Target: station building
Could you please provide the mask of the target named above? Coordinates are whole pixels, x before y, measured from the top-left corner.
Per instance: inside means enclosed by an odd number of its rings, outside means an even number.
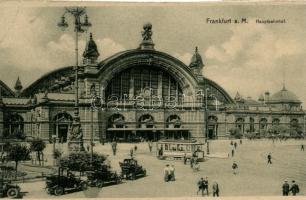
[[[189,65],[166,53],[155,49],[152,37],[144,37],[138,48],[117,53],[112,56],[101,61],[99,59],[100,53],[91,34],[83,54],[83,60],[78,69],[78,92],[80,120],[85,140],[89,139],[92,133],[96,141],[109,141],[115,138],[119,140],[126,141],[139,137],[151,140],[156,140],[164,138],[180,138],[209,139],[228,138],[231,130],[238,129],[242,134],[253,133],[265,134],[279,126],[287,127],[288,130],[305,131],[305,113],[302,108],[302,103],[297,96],[285,87],[271,95],[267,92],[254,101],[251,97],[243,98],[239,93],[233,98],[218,84],[203,75],[204,62],[196,47]],[[13,90],[0,80],[0,131],[1,137],[12,138],[18,133],[22,133],[29,137],[38,137],[50,142],[54,136],[61,142],[66,142],[69,127],[73,119],[75,96],[75,67],[67,66],[47,73],[32,83],[27,88],[23,88],[19,76]],[[151,31],[152,25],[146,24],[143,29]]]

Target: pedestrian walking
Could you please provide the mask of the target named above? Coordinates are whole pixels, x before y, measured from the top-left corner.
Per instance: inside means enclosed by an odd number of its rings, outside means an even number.
[[[242,144],[242,139],[240,139],[240,144]]]
[[[232,165],[233,174],[235,174],[236,176],[237,172],[238,166],[236,162],[234,161]]]
[[[198,182],[197,185],[198,185],[197,196],[198,194],[201,190],[201,195],[204,196],[204,186],[205,188],[204,183],[205,185],[204,180],[202,177]]]
[[[235,151],[233,148],[231,152],[232,157],[234,157]]]
[[[115,138],[111,144],[114,157],[116,155],[117,147],[117,142],[115,140]]]
[[[213,193],[213,197],[219,197],[219,187],[217,182],[214,182],[212,187]]]
[[[175,181],[175,170],[174,165],[170,165],[172,166],[169,166],[170,176],[169,180],[171,181]]]
[[[299,193],[299,187],[295,182],[293,179],[292,183],[292,187],[291,185],[290,191],[291,191],[293,196],[296,196],[297,193]]]
[[[272,164],[271,158],[272,159],[271,153],[269,153],[267,157],[268,163],[268,164]]]
[[[153,145],[151,141],[149,141],[148,144],[149,150],[151,154],[152,151],[152,147]]]
[[[134,149],[132,147],[130,150],[130,157],[133,158],[134,153]]]
[[[136,152],[138,147],[137,146],[136,144],[134,147],[135,154]]]
[[[283,197],[284,196],[288,196],[289,195],[290,187],[287,181],[286,180],[282,186]]]
[[[200,166],[198,161],[196,160],[195,159],[193,166],[193,170],[195,171],[199,171]]]
[[[188,164],[187,163],[187,155],[188,154],[184,153],[183,162],[184,160],[184,165]]]
[[[190,160],[190,167],[193,168],[194,161],[195,161],[194,157],[191,157]]]
[[[230,145],[233,146],[233,144],[234,144],[232,140],[231,139]]]
[[[304,145],[302,143],[301,147],[301,151],[304,151]]]
[[[168,163],[164,169],[164,181],[167,182],[169,181],[170,173],[169,165]]]
[[[234,147],[236,150],[237,146],[237,142],[234,142]]]
[[[208,197],[209,194],[208,189],[209,185],[208,182],[208,178],[207,176],[204,180],[204,191],[203,191],[204,193],[206,189],[206,193]]]

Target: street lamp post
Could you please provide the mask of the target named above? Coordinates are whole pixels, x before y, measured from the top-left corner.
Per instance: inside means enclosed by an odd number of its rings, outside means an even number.
[[[93,135],[94,135],[93,133],[94,129],[93,124],[93,108],[91,105],[91,129],[90,140],[90,144],[91,150],[90,148],[91,152],[90,151],[91,155],[91,165],[93,162],[93,148],[94,144]]]
[[[206,137],[207,149],[207,154],[210,154],[209,146],[208,135],[208,94],[209,88],[206,88],[205,91],[205,120],[206,118],[205,122],[206,120],[205,125],[205,133]]]
[[[74,21],[75,43],[75,54],[76,58],[75,69],[75,95],[74,116],[72,125],[69,130],[69,138],[70,140],[68,144],[69,146],[69,150],[76,151],[82,151],[84,150],[83,141],[83,135],[80,122],[79,111],[79,107],[78,86],[78,72],[79,68],[78,59],[78,33],[82,33],[88,29],[91,25],[91,24],[88,20],[88,15],[87,17],[85,8],[77,7],[75,8],[66,8],[66,9],[58,25],[63,30],[67,28],[68,24],[65,20],[65,14],[69,14],[73,17]],[[84,22],[81,22],[81,17],[85,15]]]

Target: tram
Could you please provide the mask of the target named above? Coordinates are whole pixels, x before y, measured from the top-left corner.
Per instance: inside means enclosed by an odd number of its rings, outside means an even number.
[[[160,159],[171,159],[183,159],[185,156],[188,160],[189,159],[194,156],[196,156],[198,161],[204,161],[204,153],[203,149],[204,143],[199,142],[195,140],[162,140],[158,142],[157,143],[157,157]]]

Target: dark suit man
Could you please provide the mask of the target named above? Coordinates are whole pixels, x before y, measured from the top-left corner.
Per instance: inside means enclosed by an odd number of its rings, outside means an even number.
[[[287,181],[285,181],[282,187],[283,195],[284,196],[288,196],[289,194],[290,187]]]
[[[290,191],[291,191],[293,196],[296,196],[297,193],[299,193],[299,187],[295,182],[293,179],[292,183],[292,187],[291,185]]]

